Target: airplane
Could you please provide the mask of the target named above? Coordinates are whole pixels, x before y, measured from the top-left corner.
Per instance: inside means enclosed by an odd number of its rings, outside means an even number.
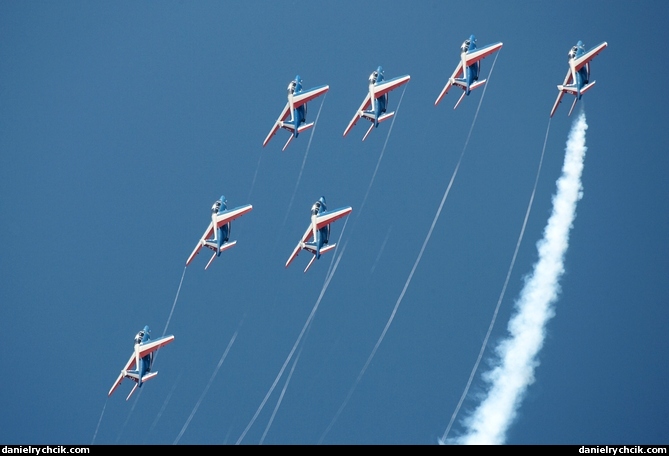
[[[345,137],[361,117],[369,120],[372,124],[367,131],[362,140],[363,142],[373,129],[377,127],[381,123],[393,116],[395,112],[386,113],[389,97],[389,92],[407,83],[410,79],[410,75],[406,75],[387,80],[384,79],[383,69],[380,65],[369,77],[369,90],[364,100],[342,135]]]
[[[503,42],[499,42],[487,45],[481,48],[477,48],[475,35],[471,35],[469,39],[465,40],[461,46],[461,60],[450,78],[434,103],[436,107],[453,85],[460,87],[464,91],[453,109],[456,109],[466,95],[468,96],[473,90],[483,85],[487,79],[479,80],[481,66],[480,60],[498,51],[503,46]]]
[[[186,261],[186,266],[188,266],[199,252],[202,247],[206,247],[215,252],[205,267],[205,271],[217,256],[220,256],[221,252],[235,245],[237,241],[229,241],[231,229],[231,222],[237,218],[251,211],[253,206],[249,204],[229,210],[227,208],[225,196],[221,196],[221,198],[214,203],[211,210],[211,216],[212,220],[193,251]]]
[[[156,376],[158,372],[151,372],[154,356],[154,352],[160,348],[174,341],[174,335],[164,336],[154,340],[150,340],[150,331],[147,324],[143,330],[139,331],[135,337],[134,350],[128,361],[108,393],[109,398],[121,383],[124,378],[129,378],[136,383],[127,397],[126,402],[131,397],[137,388],[141,387],[144,382]]]
[[[553,116],[565,93],[573,94],[575,98],[568,115],[570,116],[578,100],[580,100],[583,94],[593,87],[596,81],[589,82],[590,76],[590,61],[607,47],[607,42],[603,42],[586,52],[583,43],[579,40],[576,45],[572,47],[568,54],[569,69],[565,78],[563,84],[557,86],[559,93],[549,117]]]
[[[327,211],[325,199],[322,195],[313,205],[311,209],[311,222],[300,241],[294,249],[285,266],[287,268],[296,257],[302,249],[309,251],[314,255],[308,264],[304,271],[306,273],[316,259],[320,258],[321,254],[328,252],[334,248],[337,243],[329,244],[330,228],[330,224],[339,219],[348,215],[352,210],[351,206],[341,208],[331,211]]]
[[[282,150],[283,152],[287,148],[293,138],[297,138],[299,134],[314,126],[314,122],[306,123],[307,103],[325,93],[329,90],[329,86],[325,85],[306,90],[302,90],[302,79],[298,74],[295,79],[288,84],[287,95],[288,101],[268,135],[262,144],[264,148],[281,127],[291,132],[291,136],[289,137]],[[290,119],[287,118],[290,114]]]

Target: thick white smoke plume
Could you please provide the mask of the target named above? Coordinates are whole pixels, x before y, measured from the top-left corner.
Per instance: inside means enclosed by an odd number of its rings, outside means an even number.
[[[567,143],[565,158],[561,176],[557,182],[557,191],[553,198],[553,210],[544,231],[544,236],[537,244],[539,258],[525,284],[515,305],[516,311],[508,325],[509,336],[500,342],[496,350],[498,359],[495,367],[483,376],[490,385],[484,400],[465,421],[466,433],[448,442],[463,444],[505,444],[506,432],[514,419],[525,392],[534,379],[534,369],[539,364],[536,357],[544,342],[546,322],[554,315],[553,303],[557,300],[560,289],[559,281],[564,271],[564,257],[568,247],[569,234],[576,214],[577,201],[582,197],[581,177],[586,150],[585,135],[587,128],[585,115],[582,111],[573,124]]]

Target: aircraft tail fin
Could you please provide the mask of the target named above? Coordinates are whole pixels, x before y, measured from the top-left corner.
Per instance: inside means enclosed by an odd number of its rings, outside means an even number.
[[[577,103],[578,99],[576,96],[573,102],[570,110],[568,114],[568,116],[572,116],[571,115]]]

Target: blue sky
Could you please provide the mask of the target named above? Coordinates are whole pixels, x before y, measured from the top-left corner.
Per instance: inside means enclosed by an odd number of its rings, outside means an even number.
[[[301,345],[301,355],[264,443],[434,444],[443,433],[462,393],[499,297],[525,214],[557,90],[567,70],[567,51],[580,39],[588,48],[606,40],[610,46],[591,63],[597,86],[582,99],[588,122],[582,200],[572,229],[555,317],[549,321],[535,376],[507,436],[508,444],[667,443],[669,423],[668,352],[669,201],[666,73],[669,6],[662,2],[624,4],[605,2],[476,2],[466,8],[453,2],[373,3],[325,2],[4,2],[0,3],[0,169],[3,250],[0,262],[0,361],[5,368],[1,383],[0,442],[22,444],[73,443],[173,443],[197,404],[234,333],[238,335],[179,444],[235,444],[259,408],[318,299],[334,256],[325,256],[304,275],[305,253],[287,270],[284,263],[306,227],[312,202],[324,194],[330,208],[353,206],[341,240],[345,250]],[[239,242],[204,272],[204,255],[187,268],[169,329],[176,341],[160,351],[155,367],[160,373],[135,400],[123,401],[132,386],[126,381],[109,400],[105,396],[132,350],[133,335],[147,323],[158,337],[167,322],[188,256],[208,223],[211,204],[223,193],[231,207],[251,203],[254,211],[233,223],[232,237]],[[433,103],[458,61],[460,43],[473,32],[481,45],[503,42],[460,168],[426,250],[383,341],[343,411],[323,437],[378,340],[406,282],[464,146],[483,90],[477,90],[453,112],[458,93],[452,91],[436,109]],[[514,302],[538,257],[536,246],[547,220],[572,120],[567,99],[553,117],[534,205],[482,367],[486,367],[495,343],[504,337]],[[389,138],[389,122],[361,142],[366,126],[362,122],[344,139],[341,134],[365,95],[368,75],[380,64],[388,78],[411,74]],[[309,133],[296,139],[283,154],[284,130],[264,149],[261,144],[286,101],[285,88],[298,73],[307,88],[329,83],[331,91],[308,106],[311,121],[323,106],[308,152]],[[259,444],[285,382],[291,363],[242,443]],[[478,373],[451,433],[464,432],[460,420],[475,407],[486,387]],[[364,206],[360,209],[382,151],[384,155]],[[332,238],[339,239],[344,221],[333,224]],[[395,90],[389,99],[395,109],[403,92]],[[494,58],[482,61],[487,76]]]

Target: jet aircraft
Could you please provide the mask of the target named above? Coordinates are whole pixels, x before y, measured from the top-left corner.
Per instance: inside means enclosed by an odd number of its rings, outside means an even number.
[[[313,205],[311,209],[311,222],[300,241],[294,249],[285,266],[287,268],[296,257],[302,249],[309,251],[314,255],[311,259],[304,271],[306,273],[316,259],[319,259],[322,254],[333,249],[337,243],[329,244],[330,228],[330,224],[339,219],[348,215],[352,210],[351,206],[341,208],[331,211],[327,211],[325,199],[322,195]]]
[[[503,46],[503,42],[499,42],[487,45],[481,48],[477,48],[475,35],[471,35],[469,39],[465,40],[461,46],[461,60],[450,78],[434,103],[436,107],[453,85],[460,87],[464,91],[454,107],[455,110],[463,99],[465,95],[469,95],[471,91],[483,85],[487,79],[479,80],[481,65],[480,60],[498,51]]]
[[[373,129],[386,120],[390,119],[396,112],[386,113],[389,97],[389,92],[407,83],[410,79],[410,75],[406,75],[394,78],[389,80],[385,80],[383,70],[380,65],[369,77],[369,88],[368,93],[353,118],[344,131],[343,136],[345,137],[361,117],[369,120],[372,124],[367,131],[362,140],[364,141]]]
[[[237,218],[251,211],[253,206],[249,204],[228,210],[226,205],[227,201],[223,195],[222,197],[214,203],[211,210],[211,218],[212,220],[193,251],[186,261],[186,266],[188,266],[199,252],[202,247],[206,247],[212,250],[214,253],[205,267],[205,271],[217,256],[220,256],[221,252],[235,245],[237,241],[229,241],[231,229],[231,222]]]
[[[136,383],[127,397],[126,401],[130,398],[137,388],[141,387],[144,382],[156,376],[158,372],[151,372],[154,356],[154,352],[160,348],[172,342],[175,339],[173,335],[164,336],[154,340],[150,340],[150,331],[148,326],[145,326],[143,330],[139,331],[135,337],[134,349],[133,353],[110,390],[108,396],[112,395],[124,378],[129,378]]]
[[[549,116],[553,116],[561,101],[566,92],[575,96],[574,101],[568,115],[570,116],[578,100],[580,100],[583,94],[593,87],[596,81],[589,82],[590,76],[590,61],[607,47],[607,42],[603,42],[586,52],[583,43],[579,40],[577,44],[571,48],[568,54],[569,69],[565,78],[563,84],[557,86],[559,93]]]
[[[292,133],[282,149],[283,152],[287,148],[291,141],[304,131],[314,126],[314,122],[306,123],[307,107],[307,102],[312,100],[325,93],[329,90],[329,86],[325,85],[306,90],[302,90],[302,80],[298,74],[295,79],[289,83],[287,90],[287,95],[288,101],[268,135],[263,143],[263,147],[267,145],[270,140],[281,127]]]

